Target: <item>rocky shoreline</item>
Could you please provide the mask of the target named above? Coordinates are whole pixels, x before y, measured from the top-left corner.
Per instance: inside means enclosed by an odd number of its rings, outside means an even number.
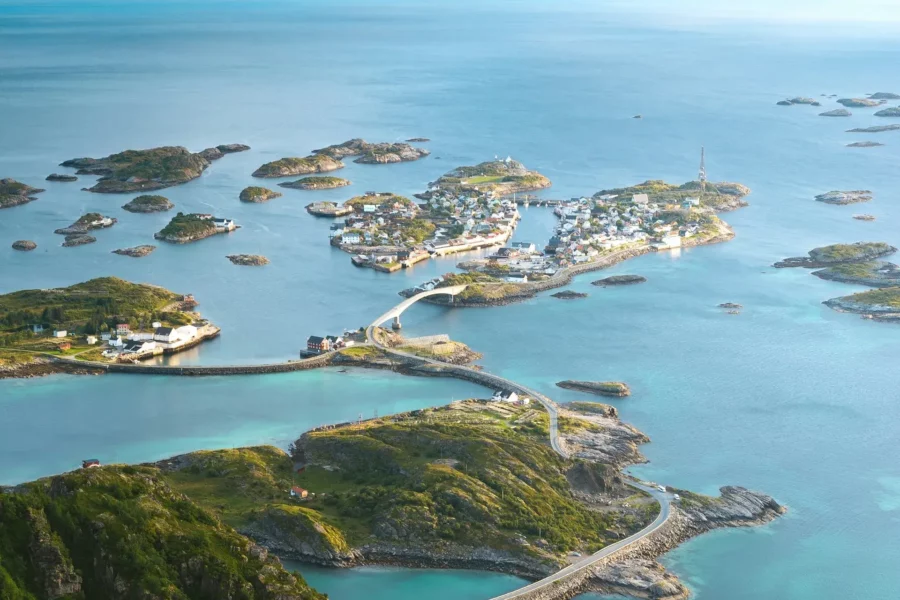
[[[157,247],[153,245],[140,245],[134,247],[118,249],[111,251],[115,254],[138,258],[146,256],[152,253]]]
[[[603,382],[585,381],[566,380],[555,383],[558,387],[598,395],[623,398],[631,395],[631,390],[627,384],[620,382]]]
[[[863,242],[858,242],[853,244],[837,244],[816,248],[810,251],[807,257],[793,257],[784,259],[773,264],[774,268],[823,268],[846,264],[868,262],[892,254],[898,249],[885,243]]]
[[[4,178],[0,180],[0,209],[13,207],[28,203],[37,200],[36,194],[44,192],[44,189],[36,188],[27,185],[10,178]]]
[[[816,201],[828,204],[837,205],[846,205],[867,202],[872,200],[872,192],[868,190],[855,190],[853,191],[832,191],[822,194],[817,195],[815,198]]]
[[[59,362],[48,358],[36,357],[29,362],[10,365],[0,365],[0,379],[16,378],[25,379],[34,378],[63,373],[85,375],[99,375],[105,371],[87,366],[80,366],[75,364]]]
[[[603,287],[612,286],[632,285],[648,281],[645,277],[637,275],[615,275],[591,282],[591,285]]]
[[[269,264],[269,259],[261,255],[238,254],[236,255],[228,255],[226,258],[233,264],[243,266],[261,266]]]

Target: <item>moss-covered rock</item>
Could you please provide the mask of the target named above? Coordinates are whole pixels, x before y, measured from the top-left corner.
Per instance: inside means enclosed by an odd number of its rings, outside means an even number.
[[[255,203],[263,203],[275,198],[281,197],[282,194],[264,187],[258,186],[251,186],[243,189],[239,196],[240,202]]]
[[[140,195],[121,207],[125,210],[134,213],[147,213],[164,212],[174,208],[174,204],[166,197],[159,195]]]
[[[345,166],[342,162],[324,154],[314,154],[303,158],[293,157],[284,158],[264,164],[253,173],[253,177],[266,178],[272,178],[328,172],[340,169]]]

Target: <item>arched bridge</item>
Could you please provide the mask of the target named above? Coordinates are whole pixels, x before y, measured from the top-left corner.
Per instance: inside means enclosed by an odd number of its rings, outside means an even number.
[[[468,287],[466,283],[459,285],[440,288],[422,292],[405,300],[377,318],[370,326],[370,328],[378,326],[388,320],[393,319],[393,329],[400,329],[400,315],[408,308],[418,301],[431,296],[440,295],[447,295],[454,296],[462,292]]]

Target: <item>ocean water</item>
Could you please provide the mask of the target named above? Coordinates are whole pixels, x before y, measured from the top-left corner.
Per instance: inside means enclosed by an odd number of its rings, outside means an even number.
[[[625,4],[496,2],[482,3],[192,3],[5,3],[0,13],[0,174],[48,189],[37,202],[0,212],[0,291],[66,285],[95,276],[114,275],[196,294],[202,312],[225,329],[221,338],[177,359],[184,363],[225,364],[294,358],[308,335],[361,326],[396,302],[398,290],[454,268],[458,256],[390,275],[352,268],[348,256],[327,245],[328,220],[311,218],[302,207],[316,199],[342,200],[367,189],[412,194],[450,168],[509,154],[548,175],[555,185],[543,195],[565,198],[654,178],[680,182],[695,178],[702,144],[711,180],[739,181],[752,187],[749,207],[724,216],[738,234],[727,244],[642,257],[574,281],[590,297],[565,303],[547,295],[503,308],[458,310],[418,304],[402,316],[407,335],[446,333],[485,353],[484,367],[568,401],[581,396],[554,386],[561,379],[615,379],[629,382],[634,395],[616,403],[623,417],[653,438],[644,451],[651,463],[631,469],[646,478],[707,493],[732,483],[763,490],[791,508],[787,516],[763,528],[707,534],[666,555],[662,561],[690,585],[697,598],[894,599],[900,579],[900,468],[895,460],[899,417],[898,328],[833,312],[820,302],[860,288],[819,280],[803,270],[773,270],[771,263],[827,243],[869,240],[898,244],[900,131],[858,136],[844,130],[888,122],[858,108],[848,120],[817,117],[835,104],[822,97],[823,108],[774,106],[784,96],[900,91],[896,76],[900,47],[890,27],[768,25],[657,17],[658,2],[637,17]],[[69,469],[88,454],[109,461],[144,461],[194,449],[260,443],[286,444],[305,429],[320,423],[438,404],[485,391],[461,382],[407,379],[380,372],[322,372],[260,377],[205,379],[59,376],[27,381],[0,381],[0,482],[10,483]],[[243,229],[187,246],[162,246],[148,258],[134,259],[109,254],[115,248],[150,242],[168,215],[132,215],[118,208],[132,197],[81,193],[92,177],[69,185],[42,181],[62,160],[170,143],[196,149],[227,142],[247,142],[253,150],[218,160],[199,180],[162,192],[181,209],[235,217]],[[350,188],[324,192],[289,191],[265,205],[242,205],[236,197],[260,163],[355,137],[389,141],[428,136],[432,157],[414,163],[385,166],[353,165],[337,173],[355,182]],[[308,569],[311,582],[334,598],[428,596],[481,599],[515,586],[514,579],[495,574],[378,569],[343,572]],[[92,245],[66,250],[52,232],[92,209],[120,219]],[[515,238],[543,243],[554,226],[550,210],[529,207]],[[871,188],[873,203],[851,207],[825,206],[811,199],[824,190]],[[649,282],[625,288],[592,288],[590,281],[614,273],[642,273]],[[265,254],[273,263],[262,269],[232,267],[223,257],[240,252]],[[36,240],[38,251],[16,254],[8,244],[22,238]],[[741,315],[726,315],[715,305],[728,301],[745,305]],[[852,150],[847,142],[881,140],[885,147]],[[859,211],[878,216],[871,224],[849,218]]]

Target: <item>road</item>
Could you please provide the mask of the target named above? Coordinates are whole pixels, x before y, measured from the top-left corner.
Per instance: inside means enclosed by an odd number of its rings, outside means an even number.
[[[625,539],[608,546],[591,555],[580,560],[543,579],[495,598],[491,600],[511,600],[527,595],[593,566],[655,532],[666,523],[671,513],[671,495],[656,488],[635,482],[625,482],[630,486],[649,494],[660,504],[660,511],[655,520],[646,527]],[[394,316],[393,311],[405,304],[400,312],[413,303],[402,303],[368,326],[366,330],[367,341],[386,353],[406,359],[439,366],[443,368],[470,372],[480,378],[494,382],[495,387],[530,397],[541,403],[548,413],[550,422],[549,432],[551,448],[564,458],[569,457],[559,437],[558,420],[558,409],[556,403],[544,395],[505,378],[459,365],[453,365],[443,362],[392,349],[379,342],[375,335],[375,330],[380,324]],[[420,294],[408,300],[416,301],[426,296]],[[427,296],[435,295],[429,292]]]

